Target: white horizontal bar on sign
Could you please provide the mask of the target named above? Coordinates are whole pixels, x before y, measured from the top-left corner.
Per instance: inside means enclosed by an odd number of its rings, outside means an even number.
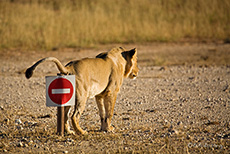
[[[70,88],[66,88],[62,89],[52,89],[52,94],[66,94],[70,93]]]

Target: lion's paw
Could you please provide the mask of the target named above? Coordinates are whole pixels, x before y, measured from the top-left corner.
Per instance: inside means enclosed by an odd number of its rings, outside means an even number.
[[[112,132],[116,129],[112,126],[110,126],[104,129],[100,129],[103,131],[108,132]]]
[[[77,131],[77,135],[88,135],[88,132],[83,130],[79,131]]]
[[[67,130],[64,132],[68,135],[75,135],[75,132],[71,130]]]

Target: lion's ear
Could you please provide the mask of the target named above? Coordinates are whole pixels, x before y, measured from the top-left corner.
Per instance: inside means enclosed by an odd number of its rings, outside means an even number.
[[[126,51],[122,52],[122,55],[127,61],[130,57],[131,60],[132,58],[136,53],[137,52],[136,48],[133,49],[129,51]]]
[[[99,54],[95,57],[98,58],[106,59],[105,58],[107,57],[107,53],[105,52]]]
[[[129,53],[130,58],[131,58],[135,55],[137,51],[135,47],[134,49],[130,50]]]

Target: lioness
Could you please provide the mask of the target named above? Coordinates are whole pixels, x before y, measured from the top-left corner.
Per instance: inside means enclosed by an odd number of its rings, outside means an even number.
[[[70,62],[65,66],[62,65],[59,60],[53,57],[44,58],[35,63],[34,65],[27,69],[25,74],[28,79],[32,76],[34,69],[41,63],[47,61],[51,61],[55,63],[61,74],[68,75],[75,75],[76,79],[76,97],[74,110],[73,114],[71,118],[72,122],[72,126],[77,134],[83,134],[88,133],[82,129],[79,124],[80,117],[84,110],[87,98],[91,98],[95,96],[101,120],[101,130],[106,131],[112,131],[111,121],[113,114],[116,98],[123,81],[123,79],[128,77],[132,79],[136,78],[139,70],[137,66],[137,49],[128,50],[128,51],[121,47],[118,48],[114,48],[108,52],[101,53],[94,58],[87,58],[80,60]],[[68,114],[71,106],[65,106],[65,131],[68,133],[75,133],[72,131],[70,131],[68,121]]]

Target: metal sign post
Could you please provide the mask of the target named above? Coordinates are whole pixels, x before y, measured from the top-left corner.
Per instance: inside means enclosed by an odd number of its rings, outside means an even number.
[[[69,75],[67,76],[50,76],[46,77],[46,105],[49,106],[57,106],[57,134],[59,135],[63,135],[64,133],[64,106],[70,106],[75,104],[75,76],[73,75]]]
[[[57,134],[62,136],[63,134],[64,136],[64,108],[62,105],[61,107],[57,107]]]

